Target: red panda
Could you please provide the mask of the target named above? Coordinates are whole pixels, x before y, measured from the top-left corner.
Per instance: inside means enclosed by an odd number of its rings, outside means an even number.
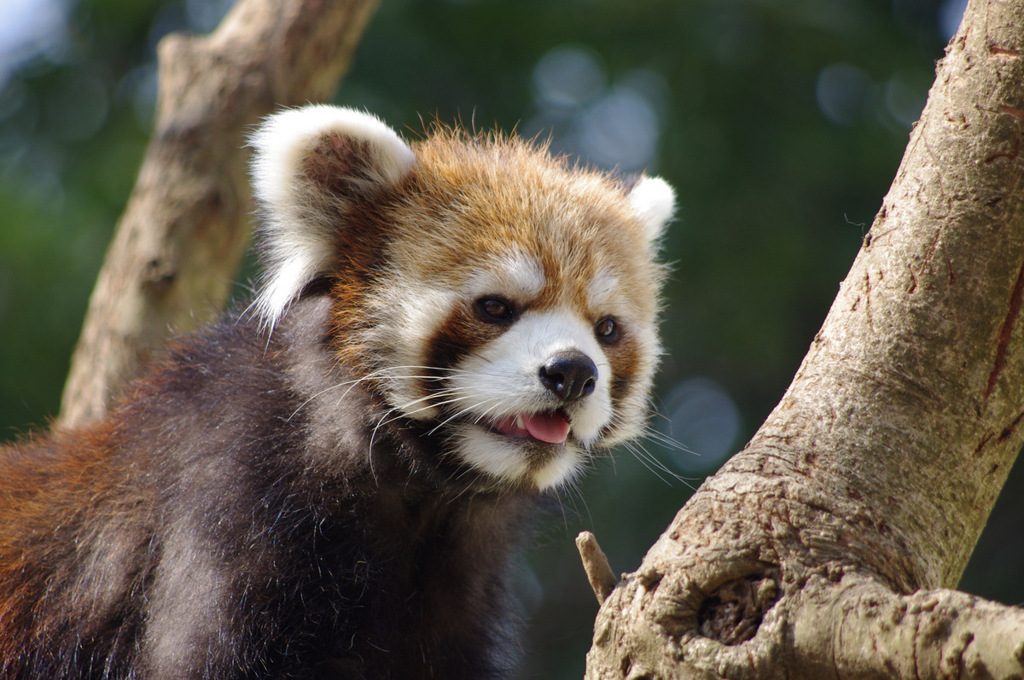
[[[368,113],[312,105],[272,116],[254,135],[253,187],[260,207],[264,274],[251,307],[171,346],[166,357],[128,391],[105,421],[81,431],[52,433],[0,448],[0,679],[13,679],[506,678],[514,669],[516,625],[509,594],[509,564],[536,502],[575,477],[595,455],[640,433],[659,346],[655,329],[662,270],[655,253],[675,200],[665,181],[647,176],[631,182],[555,159],[542,147],[510,137],[441,129],[411,144]]]

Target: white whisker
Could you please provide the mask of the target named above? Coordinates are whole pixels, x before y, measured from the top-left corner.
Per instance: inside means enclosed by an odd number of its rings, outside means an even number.
[[[481,401],[473,404],[454,413],[450,416],[438,423],[428,434],[432,434],[452,421],[461,417],[484,405],[487,401]],[[475,423],[479,423],[488,416],[486,415],[502,404],[497,402],[481,413],[477,414],[473,421]],[[468,395],[451,401],[453,402],[462,399],[466,399],[470,397]]]

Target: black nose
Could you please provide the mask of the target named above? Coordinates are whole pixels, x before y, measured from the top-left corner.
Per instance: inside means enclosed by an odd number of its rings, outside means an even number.
[[[577,400],[592,393],[595,387],[598,374],[597,367],[587,355],[575,350],[568,350],[553,354],[540,369],[539,376],[541,381],[544,386],[565,401]]]

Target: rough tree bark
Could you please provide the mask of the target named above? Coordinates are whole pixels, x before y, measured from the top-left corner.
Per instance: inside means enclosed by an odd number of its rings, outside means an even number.
[[[588,660],[587,679],[722,678],[1019,678],[1024,676],[1024,610],[987,602],[953,590],[1024,439],[1024,160],[1024,3],[971,0],[959,31],[948,46],[920,122],[913,131],[898,174],[823,325],[787,393],[749,444],[699,489],[633,573],[626,575],[602,603]],[[591,568],[591,577],[601,583],[600,569]]]
[[[92,296],[64,392],[57,426],[71,428],[101,418],[122,385],[137,374],[142,359],[171,333],[189,331],[219,313],[226,302],[247,241],[250,204],[244,149],[246,130],[278,105],[297,105],[332,97],[378,0],[239,0],[215,32],[208,36],[169,35],[159,44],[159,90],[155,129],[134,189],[120,221]]]

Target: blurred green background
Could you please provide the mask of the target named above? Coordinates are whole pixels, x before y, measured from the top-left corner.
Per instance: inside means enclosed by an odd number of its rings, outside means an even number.
[[[825,314],[897,168],[912,122],[918,117],[938,59],[962,12],[962,0],[434,0],[386,0],[371,24],[337,102],[375,111],[395,127],[422,130],[421,116],[552,136],[554,147],[596,165],[661,174],[677,187],[680,209],[665,248],[673,269],[663,330],[668,352],[658,384],[656,429],[682,442],[691,452],[668,449],[651,439],[641,457],[622,450],[614,461],[603,461],[542,527],[520,585],[531,624],[523,678],[580,678],[596,608],[571,541],[581,528],[594,530],[617,572],[632,569],[700,480],[743,444],[779,399]],[[170,30],[209,31],[232,3],[221,0],[153,1],[0,0],[0,440],[42,425],[56,412],[69,358],[107,242],[132,185],[151,124],[155,89],[155,43]],[[1024,557],[1024,500],[1019,472],[1012,477],[962,585],[967,590],[1012,604],[1024,601],[1019,567]]]

